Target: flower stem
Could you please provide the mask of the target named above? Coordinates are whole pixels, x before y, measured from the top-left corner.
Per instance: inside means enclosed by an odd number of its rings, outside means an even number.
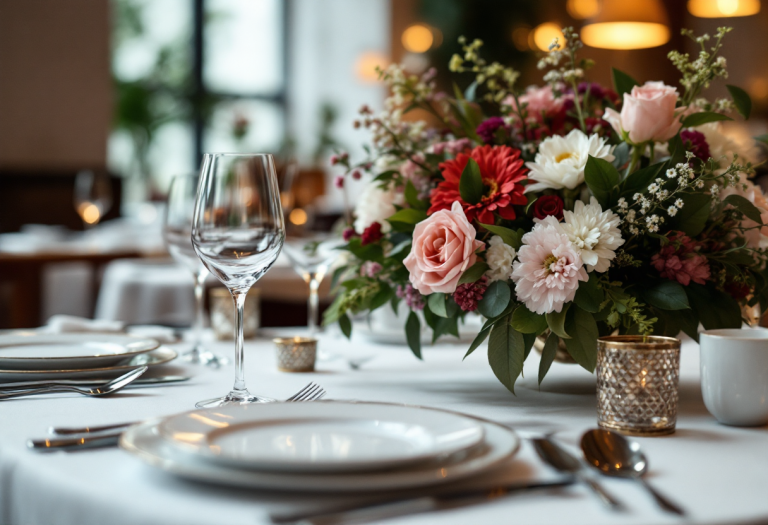
[[[643,152],[647,148],[647,143],[641,143],[643,144],[633,146],[631,160],[626,172],[625,177],[630,175],[635,169],[639,165]]]

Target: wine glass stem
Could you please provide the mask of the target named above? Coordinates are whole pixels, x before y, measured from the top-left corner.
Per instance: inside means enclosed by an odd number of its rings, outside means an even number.
[[[195,317],[193,329],[193,351],[198,352],[201,350],[202,342],[202,332],[204,324],[204,303],[205,281],[208,273],[207,270],[201,269],[195,277],[195,286],[194,290],[195,300]]]
[[[320,282],[314,275],[310,277],[309,284],[310,291],[308,303],[308,328],[310,336],[315,335],[317,328],[319,309],[319,298],[318,291]]]
[[[244,335],[243,328],[244,306],[247,294],[247,291],[231,291],[234,301],[236,309],[235,328],[235,380],[232,393],[239,397],[243,397],[248,395],[244,377]]]

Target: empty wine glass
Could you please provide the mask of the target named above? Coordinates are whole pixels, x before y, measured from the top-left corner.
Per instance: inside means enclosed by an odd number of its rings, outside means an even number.
[[[337,237],[326,234],[317,233],[301,237],[289,237],[285,243],[285,252],[289,259],[293,268],[305,281],[309,286],[308,313],[308,329],[311,336],[315,334],[318,324],[319,302],[318,289],[330,266],[338,255],[338,249],[341,243]]]
[[[90,170],[82,170],[76,174],[73,199],[75,209],[82,220],[85,230],[97,225],[112,205],[112,194],[111,183],[107,174]]]
[[[196,252],[203,263],[228,289],[234,300],[236,311],[235,336],[235,380],[233,388],[226,396],[196,403],[197,408],[271,401],[271,399],[251,394],[245,385],[243,355],[243,310],[247,292],[258,279],[265,274],[277,259],[285,239],[285,229],[273,156],[266,154],[206,154],[203,159],[200,184],[198,189],[192,233],[192,241]]]
[[[202,332],[204,325],[204,306],[205,281],[209,273],[195,252],[191,238],[196,195],[199,182],[199,175],[180,175],[173,177],[169,191],[163,226],[163,236],[168,250],[175,261],[188,269],[194,277],[195,317],[192,327],[192,349],[181,356],[185,360],[194,363],[200,363],[216,368],[226,363],[226,359],[213,353],[205,348],[202,342]]]

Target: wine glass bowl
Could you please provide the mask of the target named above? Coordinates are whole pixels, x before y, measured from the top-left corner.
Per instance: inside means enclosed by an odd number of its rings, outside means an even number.
[[[272,400],[251,394],[245,386],[243,360],[243,307],[248,290],[273,265],[281,250],[285,239],[285,228],[273,156],[266,154],[206,154],[203,160],[200,183],[198,188],[192,232],[192,243],[200,260],[228,289],[233,298],[236,310],[235,347],[235,383],[230,393],[223,397],[199,402],[196,407],[214,407],[234,403],[242,404]]]

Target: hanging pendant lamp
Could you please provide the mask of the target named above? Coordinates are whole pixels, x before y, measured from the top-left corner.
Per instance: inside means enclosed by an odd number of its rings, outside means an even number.
[[[581,31],[581,39],[587,46],[609,49],[636,49],[656,47],[664,44],[670,40],[670,33],[667,15],[662,2],[658,0],[602,0],[600,11],[597,16],[587,22]]]

